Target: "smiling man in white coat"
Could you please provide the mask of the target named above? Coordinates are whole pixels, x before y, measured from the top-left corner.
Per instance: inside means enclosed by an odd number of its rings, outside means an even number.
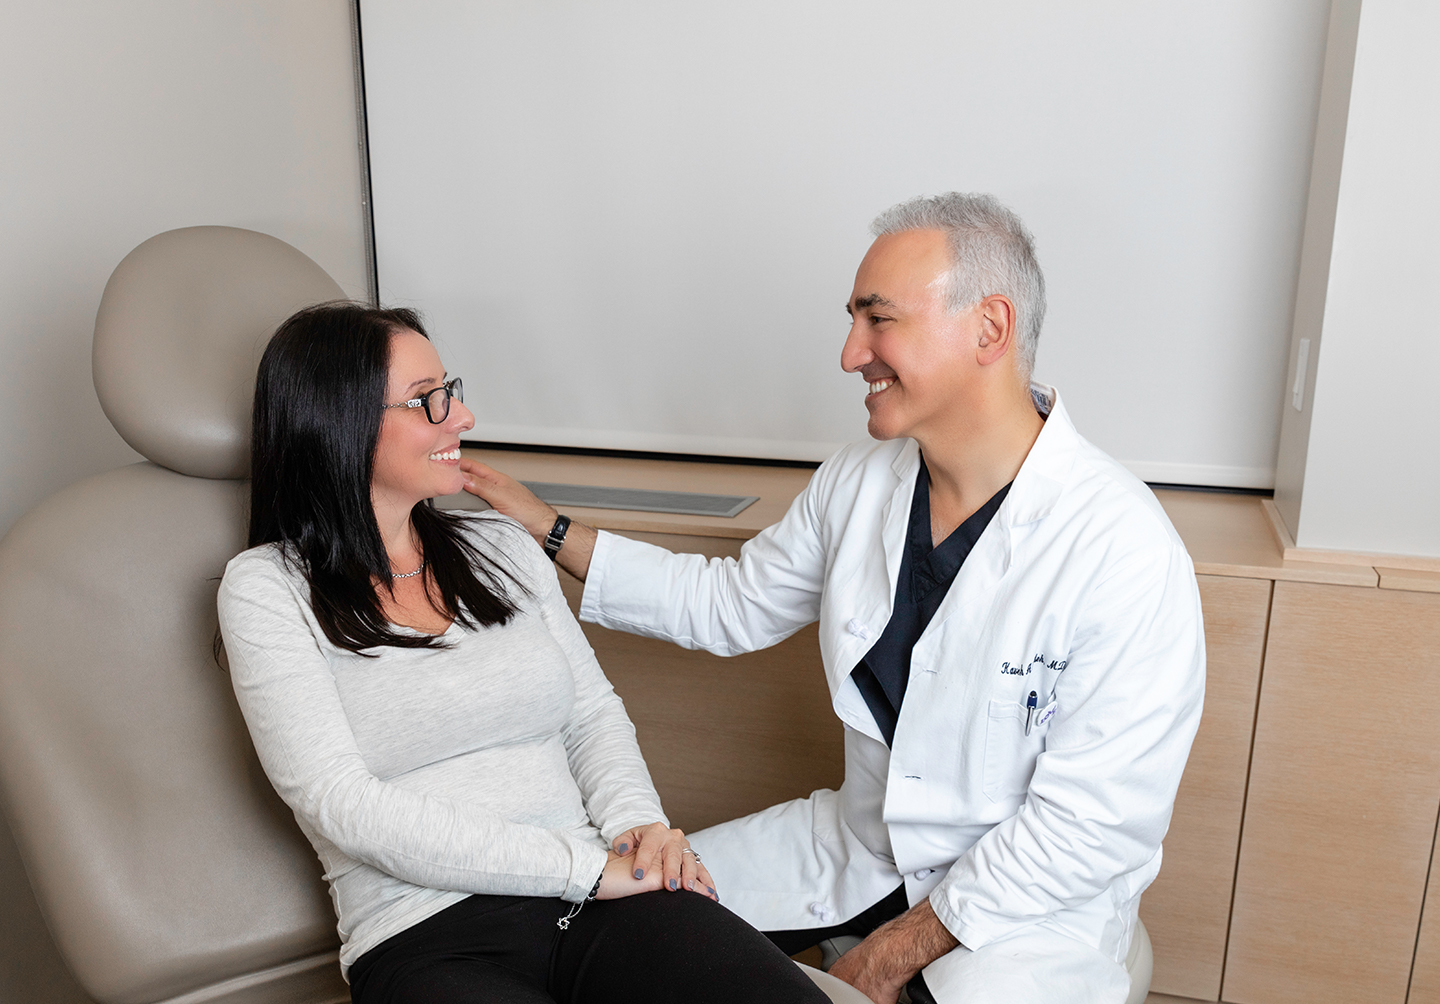
[[[1124,1002],[1130,988],[1123,962],[1136,926],[1140,895],[1156,876],[1175,794],[1201,714],[1205,649],[1197,584],[1183,544],[1147,486],[1076,433],[1055,389],[1029,381],[1045,308],[1044,283],[1027,229],[991,196],[953,193],[900,204],[880,216],[846,308],[852,320],[840,364],[865,379],[871,441],[848,446],[822,465],[783,519],[746,544],[739,560],[683,555],[569,522],[497,471],[467,463],[471,491],[519,519],[569,571],[586,581],[581,617],[591,622],[725,655],[764,649],[816,619],[834,710],[845,726],[845,784],[691,835],[728,906],[792,952],[847,931],[865,938],[831,970],[881,1004],[901,995],[942,1003]]]

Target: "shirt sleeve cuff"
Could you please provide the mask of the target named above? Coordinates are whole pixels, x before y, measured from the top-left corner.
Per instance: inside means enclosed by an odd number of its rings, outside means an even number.
[[[584,586],[578,619],[585,622],[596,623],[603,614],[604,578],[607,564],[617,536],[603,530],[598,530]]]
[[[943,926],[957,939],[964,943],[961,933],[962,925],[959,918],[951,908],[948,897],[943,894],[943,884],[930,892],[928,899],[934,913]]]
[[[572,841],[572,862],[566,890],[560,898],[566,902],[577,903],[584,901],[589,894],[608,861],[608,854],[606,850],[587,842],[576,839]]]
[[[943,882],[928,897],[935,915],[946,929],[966,948],[975,951],[1028,925],[1030,921],[1002,924],[986,923],[987,917],[972,908],[967,910],[964,905],[953,901],[959,897],[947,896]]]

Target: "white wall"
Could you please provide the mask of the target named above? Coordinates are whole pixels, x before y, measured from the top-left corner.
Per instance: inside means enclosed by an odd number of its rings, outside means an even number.
[[[1431,0],[1364,0],[1360,15],[1348,119],[1323,314],[1323,346],[1314,365],[1312,410],[1295,531],[1298,546],[1440,557],[1440,414],[1434,399],[1440,372],[1440,327],[1433,293],[1440,280],[1440,101],[1440,7]]]
[[[352,295],[365,296],[366,279],[348,3],[343,0],[267,0],[108,2],[99,0],[0,3],[0,37],[8,40],[0,67],[0,235],[0,534],[37,501],[74,479],[138,459],[103,417],[90,379],[90,345],[96,308],[106,280],[126,252],[157,232],[188,225],[223,224],[264,231],[288,241],[315,259]]]
[[[137,460],[102,415],[91,381],[90,345],[98,299],[113,268],[134,246],[158,232],[187,225],[224,224],[265,231],[292,243],[323,265],[351,295],[365,296],[367,283],[348,4],[345,0],[149,0],[143,3],[90,0],[0,3],[0,38],[7,40],[0,68],[0,403],[0,534],[37,502],[72,480]],[[7,829],[0,827],[0,1004],[80,1004],[86,997],[64,969],[43,926]]]
[[[863,383],[837,364],[848,322],[842,310],[875,213],[901,198],[953,189],[993,191],[1034,229],[1051,296],[1036,375],[1059,386],[1081,432],[1148,480],[1271,487],[1322,61],[1328,0],[1127,0],[1098,4],[930,0],[888,5],[874,0],[738,0],[710,5],[633,0],[571,5],[558,0],[362,0],[381,295],[426,308],[446,362],[475,389],[476,439],[816,459],[864,433]]]

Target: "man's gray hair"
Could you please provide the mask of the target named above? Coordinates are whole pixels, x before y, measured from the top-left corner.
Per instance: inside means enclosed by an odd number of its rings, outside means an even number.
[[[870,226],[874,237],[914,230],[938,230],[946,235],[951,261],[947,294],[949,312],[958,313],[990,295],[1001,294],[1010,299],[1016,308],[1015,348],[1022,376],[1028,377],[1033,369],[1038,342],[1046,308],[1044,277],[1035,255],[1033,237],[1018,216],[991,195],[953,192],[931,197],[919,197],[899,204],[881,213]]]

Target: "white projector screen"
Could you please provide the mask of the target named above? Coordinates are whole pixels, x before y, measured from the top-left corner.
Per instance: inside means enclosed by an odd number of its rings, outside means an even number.
[[[383,302],[421,307],[451,372],[464,376],[479,441],[813,460],[866,433],[861,379],[839,371],[846,302],[874,214],[906,197],[952,190],[993,192],[1018,212],[1034,231],[1050,294],[1036,377],[1058,386],[1081,432],[1149,481],[1244,487],[1272,486],[1328,0],[1115,0],[1106,3],[970,0],[728,0],[724,3],[449,0],[360,0],[379,288]]]

